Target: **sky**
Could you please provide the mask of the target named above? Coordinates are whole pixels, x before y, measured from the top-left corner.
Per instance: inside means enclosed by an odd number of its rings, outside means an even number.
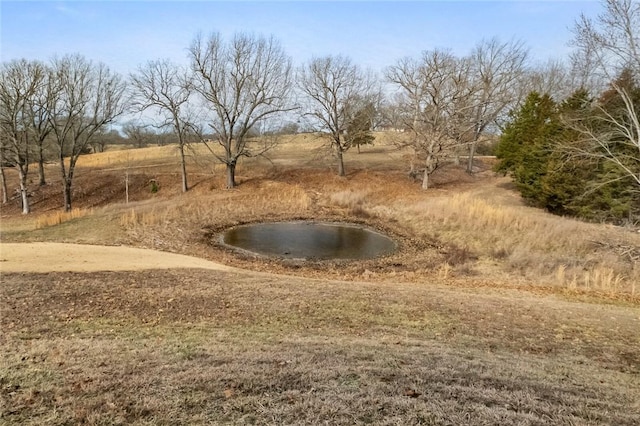
[[[128,74],[148,61],[167,58],[182,64],[187,64],[187,50],[197,33],[206,35],[216,31],[227,39],[237,31],[276,37],[297,66],[314,57],[339,54],[347,56],[363,67],[380,72],[404,56],[418,58],[423,51],[435,48],[446,48],[459,55],[467,54],[480,40],[498,37],[501,41],[522,40],[530,49],[531,57],[538,61],[565,58],[570,50],[571,28],[581,13],[593,18],[602,11],[599,1],[526,1],[522,0],[500,1],[286,1],[142,1],[2,1],[0,5],[0,57],[2,61],[23,58],[47,61],[56,56],[72,53],[79,53],[92,60],[104,62],[115,71]]]

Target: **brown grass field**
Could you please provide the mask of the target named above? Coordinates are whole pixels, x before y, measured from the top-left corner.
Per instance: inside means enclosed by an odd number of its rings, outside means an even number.
[[[0,294],[0,424],[93,424],[257,424],[636,425],[640,422],[640,234],[637,230],[556,217],[524,205],[507,178],[493,175],[490,158],[478,159],[478,172],[471,177],[451,164],[435,173],[433,188],[425,192],[408,175],[408,153],[394,149],[391,135],[378,134],[375,145],[346,153],[346,177],[335,176],[333,161],[315,135],[288,136],[268,157],[247,159],[238,166],[238,189],[224,190],[224,169],[197,146],[189,159],[190,192],[181,195],[177,151],[171,146],[105,152],[81,158],[74,183],[74,212],[61,213],[61,188],[55,164],[48,167],[49,185],[31,188],[32,215],[20,215],[19,197],[2,206],[0,236],[5,243],[54,242],[136,247],[194,256],[234,268],[155,267],[141,255],[137,265],[117,268],[118,259],[104,255],[92,270],[56,270],[54,253],[38,253],[47,245],[27,246],[37,267],[2,270]],[[368,261],[287,261],[233,252],[219,243],[219,232],[236,224],[289,219],[358,223],[395,237],[400,249],[393,255]],[[17,187],[15,172],[7,169],[10,189]],[[129,183],[129,202],[125,203],[125,177]],[[0,247],[0,269],[6,259]]]

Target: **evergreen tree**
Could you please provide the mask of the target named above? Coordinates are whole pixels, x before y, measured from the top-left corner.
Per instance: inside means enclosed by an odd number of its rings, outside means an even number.
[[[496,155],[499,160],[495,170],[512,176],[516,185],[523,197],[536,206],[546,207],[545,195],[543,189],[543,180],[547,173],[549,158],[552,151],[553,140],[561,130],[557,105],[549,95],[541,95],[536,92],[531,92],[520,110],[511,114],[511,121],[506,127],[496,148]]]
[[[636,140],[640,135],[630,138],[633,128],[628,121],[632,119],[639,120],[640,106],[640,87],[636,75],[628,68],[623,70],[620,74],[600,96],[589,125],[593,132],[607,138],[607,143],[597,147],[600,152],[594,156],[599,159],[596,176],[590,180],[591,195],[581,206],[581,216],[595,219],[619,222],[640,215],[640,193],[637,182],[628,171],[632,171],[635,175],[640,176],[640,152]],[[631,133],[620,132],[619,123],[628,123],[627,128]],[[606,161],[613,155],[619,162]],[[631,111],[636,113],[634,119],[630,115]],[[631,102],[632,109],[625,102]],[[628,99],[623,99],[623,92]],[[605,148],[610,151],[605,153]]]
[[[533,92],[527,98],[520,110],[511,114],[511,120],[504,130],[496,150],[499,161],[495,170],[513,177],[515,183],[522,196],[532,204],[546,209],[555,214],[575,215],[589,220],[621,222],[640,214],[640,192],[629,173],[616,163],[607,160],[607,154],[624,160],[628,168],[640,167],[637,153],[623,136],[607,128],[617,121],[624,120],[629,108],[620,95],[620,86],[630,95],[636,109],[640,111],[640,89],[629,72],[623,72],[595,103],[587,91],[582,89],[575,92],[558,106],[549,96]],[[603,153],[594,152],[592,142],[586,135],[585,128],[594,134],[612,134],[607,148],[613,152]],[[615,137],[622,138],[617,143]]]
[[[585,149],[578,146],[584,143],[578,132],[574,130],[570,124],[575,121],[587,121],[592,113],[592,99],[587,89],[579,89],[559,105],[558,110],[561,120],[560,127],[552,142],[544,178],[542,180],[542,187],[545,208],[554,214],[578,215],[579,201],[587,191],[588,182],[595,177],[598,162],[590,158],[568,155],[573,149],[567,148],[570,146],[576,149]]]
[[[361,145],[372,145],[375,138],[371,131],[371,124],[373,115],[375,111],[373,104],[367,103],[364,107],[360,108],[354,115],[352,119],[347,123],[346,130],[346,135],[345,139],[350,146],[357,146],[358,152],[359,154]]]

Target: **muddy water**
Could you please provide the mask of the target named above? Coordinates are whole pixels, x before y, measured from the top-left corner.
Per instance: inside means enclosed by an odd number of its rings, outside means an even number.
[[[280,222],[246,225],[230,229],[223,234],[223,242],[228,245],[263,255],[299,259],[368,259],[391,253],[397,248],[393,240],[381,234],[361,227],[338,224],[307,222]]]

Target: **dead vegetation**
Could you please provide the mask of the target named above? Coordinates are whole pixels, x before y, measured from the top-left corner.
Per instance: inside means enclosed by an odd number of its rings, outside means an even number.
[[[640,399],[637,309],[584,304],[511,292],[466,292],[429,285],[349,283],[276,276],[196,270],[128,272],[19,274],[5,275],[1,296],[3,341],[1,393],[4,404],[1,420],[10,424],[229,424],[601,424],[632,425],[640,419]]]
[[[323,141],[310,134],[287,140],[266,160],[258,158],[239,164],[238,189],[226,190],[223,169],[200,156],[190,157],[191,191],[181,195],[177,155],[171,146],[99,154],[80,158],[74,202],[81,214],[60,216],[62,196],[53,174],[47,187],[31,186],[34,216],[22,217],[17,198],[2,208],[1,241],[56,241],[131,245],[197,256],[246,269],[246,273],[193,270],[81,273],[3,274],[0,292],[0,345],[0,422],[15,424],[631,424],[640,423],[639,294],[640,271],[635,260],[640,235],[632,230],[556,217],[524,205],[505,179],[493,175],[489,158],[478,161],[479,173],[471,177],[452,165],[433,174],[433,188],[425,192],[407,176],[403,154],[381,136],[374,146],[346,155],[347,177],[334,176],[331,160],[319,149]],[[400,243],[397,254],[364,262],[292,262],[234,253],[217,243],[219,232],[229,226],[260,221],[306,219],[361,223],[389,234]],[[125,203],[124,173],[131,177],[129,204]],[[152,192],[151,179],[159,186]]]

